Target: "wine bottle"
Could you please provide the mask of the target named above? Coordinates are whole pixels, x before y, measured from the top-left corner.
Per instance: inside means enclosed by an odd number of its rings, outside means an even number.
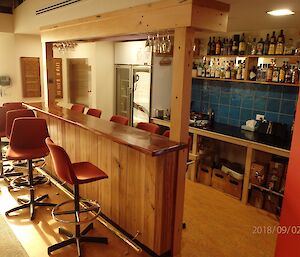
[[[262,37],[259,42],[258,42],[256,47],[257,55],[262,55],[263,54],[264,44]]]
[[[275,53],[276,40],[275,31],[273,31],[273,34],[270,40],[270,43],[268,51],[268,55],[274,55]]]
[[[263,55],[267,55],[268,53],[270,42],[269,38],[269,34],[267,34],[266,41],[265,39],[263,50]]]
[[[278,37],[276,46],[275,53],[277,55],[282,55],[284,50],[284,45],[285,41],[283,31],[282,29]]]
[[[246,45],[244,32],[241,37],[241,39],[239,43],[239,55],[245,55],[246,51]]]
[[[211,48],[212,42],[211,41],[211,37],[209,37],[209,41],[207,47],[207,55],[211,55]]]

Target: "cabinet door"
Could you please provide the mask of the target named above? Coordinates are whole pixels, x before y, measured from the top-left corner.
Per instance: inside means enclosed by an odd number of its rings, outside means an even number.
[[[40,61],[38,57],[21,57],[20,60],[21,64],[21,68],[22,84],[23,97],[41,97],[41,92],[40,71]]]

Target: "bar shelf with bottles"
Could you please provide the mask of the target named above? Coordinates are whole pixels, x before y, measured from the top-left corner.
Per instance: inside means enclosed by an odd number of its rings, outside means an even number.
[[[295,86],[299,86],[299,79],[300,69],[299,60],[300,62],[299,48],[294,47],[291,39],[285,44],[283,29],[276,40],[275,31],[270,39],[268,34],[265,41],[261,38],[257,44],[255,37],[251,43],[246,43],[244,34],[240,35],[234,35],[230,41],[223,39],[223,43],[220,39],[215,43],[215,38],[209,40],[207,52],[207,56],[203,57],[202,62],[194,63],[194,69],[197,69],[196,78],[202,79],[241,82]]]

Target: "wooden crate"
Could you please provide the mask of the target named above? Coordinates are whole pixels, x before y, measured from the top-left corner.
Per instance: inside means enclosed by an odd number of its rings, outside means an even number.
[[[241,199],[242,190],[243,180],[238,180],[229,175],[227,175],[225,181],[225,193],[229,194],[236,198]]]
[[[213,171],[211,183],[212,187],[223,192],[224,192],[225,188],[226,178],[227,174],[222,171],[218,169],[213,169]]]
[[[212,172],[213,170],[211,166],[205,164],[199,163],[198,169],[197,180],[197,181],[201,183],[209,186],[211,185],[212,177]]]
[[[264,204],[264,194],[260,189],[252,187],[250,194],[249,200],[249,204],[257,208],[258,208],[262,209]]]

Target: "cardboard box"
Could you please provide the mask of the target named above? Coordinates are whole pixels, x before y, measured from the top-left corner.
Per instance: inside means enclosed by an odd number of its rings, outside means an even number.
[[[213,170],[211,166],[205,164],[199,163],[198,169],[197,180],[197,181],[201,183],[209,186],[211,185],[212,177],[212,172]]]
[[[280,216],[281,204],[282,199],[278,196],[271,193],[265,192],[264,203],[263,209],[265,209],[267,211]]]
[[[283,163],[272,161],[271,160],[268,175],[267,184],[266,182],[266,187],[271,190],[279,192],[281,184],[281,179],[283,175],[285,168],[285,164]]]
[[[250,184],[261,185],[259,186],[264,185],[267,179],[267,165],[258,163],[253,163],[251,164],[250,175]]]
[[[224,172],[218,169],[213,169],[213,172],[211,184],[214,188],[223,192],[225,191],[226,176],[228,176]]]

